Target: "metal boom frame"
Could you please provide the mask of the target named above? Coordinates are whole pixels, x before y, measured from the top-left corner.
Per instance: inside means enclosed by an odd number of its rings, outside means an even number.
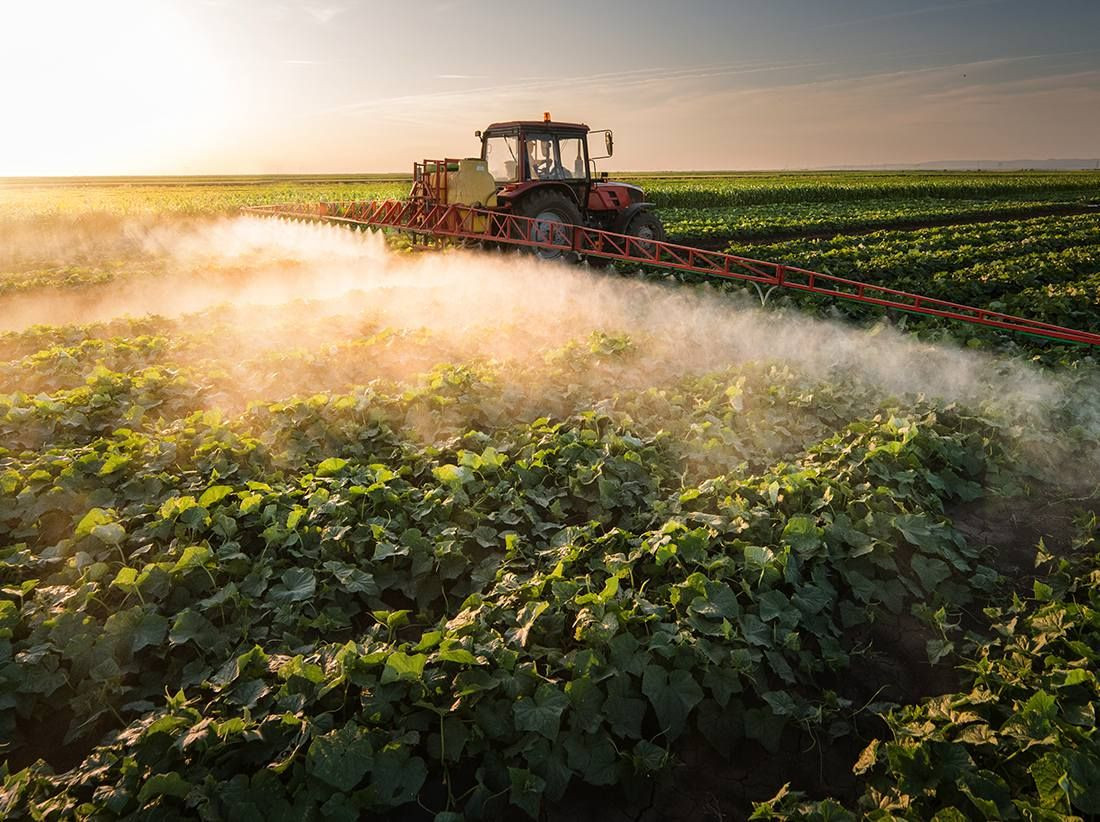
[[[581,226],[547,222],[502,211],[433,202],[419,197],[406,200],[328,202],[245,207],[247,213],[318,221],[376,229],[392,229],[431,238],[486,241],[524,247],[546,249],[731,280],[749,281],[765,287],[780,287],[965,322],[1079,344],[1100,346],[1100,333],[1087,332],[791,266]]]

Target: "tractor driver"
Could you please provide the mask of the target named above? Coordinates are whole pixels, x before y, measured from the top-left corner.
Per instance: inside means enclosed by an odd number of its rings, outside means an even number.
[[[544,180],[549,179],[557,179],[561,177],[560,171],[555,164],[553,152],[553,144],[549,138],[529,141],[529,166],[532,177]]]

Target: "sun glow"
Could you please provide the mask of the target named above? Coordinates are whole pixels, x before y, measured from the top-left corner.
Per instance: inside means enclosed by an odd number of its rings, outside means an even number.
[[[219,61],[183,14],[167,3],[116,0],[100,3],[76,2],[20,2],[9,0],[0,7],[0,161],[0,175],[19,175],[111,173],[144,168],[155,170],[166,153],[192,157],[201,151],[200,139],[228,104],[219,90]]]

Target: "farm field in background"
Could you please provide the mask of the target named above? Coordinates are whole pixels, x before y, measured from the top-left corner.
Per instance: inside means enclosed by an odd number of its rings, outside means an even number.
[[[775,294],[616,267],[604,273],[499,253],[410,251],[407,244],[323,226],[239,217],[241,205],[403,196],[407,181],[376,178],[135,180],[0,185],[0,801],[4,818],[291,819],[698,819],[991,818],[1051,819],[1100,814],[1099,655],[1100,651],[1100,363],[1094,350],[797,295]],[[639,175],[674,240],[1091,330],[1100,324],[1100,173],[842,173]]]

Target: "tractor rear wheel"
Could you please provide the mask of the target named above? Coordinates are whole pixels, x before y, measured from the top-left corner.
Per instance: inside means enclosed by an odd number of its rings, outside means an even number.
[[[665,241],[666,235],[662,224],[657,215],[649,211],[641,211],[630,220],[625,233],[643,240],[653,240],[661,242]],[[653,246],[647,243],[637,243],[641,250],[649,255]]]
[[[566,195],[557,191],[535,191],[522,200],[515,211],[518,215],[535,219],[537,221],[531,228],[531,239],[557,242],[561,244],[569,244],[572,239],[571,227],[582,223],[581,214],[576,204]],[[575,262],[579,259],[575,252],[534,246],[524,248],[542,259]]]

